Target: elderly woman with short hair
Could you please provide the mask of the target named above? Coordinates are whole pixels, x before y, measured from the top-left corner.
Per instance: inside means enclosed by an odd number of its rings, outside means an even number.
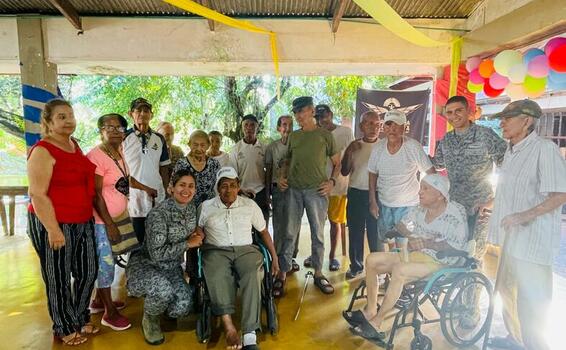
[[[408,252],[380,252],[372,253],[367,257],[366,266],[367,303],[364,309],[344,313],[344,318],[354,327],[353,332],[358,335],[369,340],[380,341],[384,340],[385,334],[382,327],[382,323],[385,317],[393,308],[402,293],[404,284],[430,275],[445,266],[457,263],[459,258],[450,257],[439,259],[436,254],[438,251],[455,250],[463,250],[467,249],[468,233],[467,216],[463,206],[449,200],[449,179],[437,174],[431,174],[423,178],[420,184],[419,197],[420,201],[418,206],[411,208],[396,226],[395,230],[399,234],[408,238]],[[391,273],[391,279],[380,308],[376,309],[379,286],[378,274]]]

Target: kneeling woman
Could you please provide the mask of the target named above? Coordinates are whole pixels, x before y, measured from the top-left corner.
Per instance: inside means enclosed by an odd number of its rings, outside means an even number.
[[[424,176],[421,182],[419,194],[420,204],[408,212],[395,227],[397,233],[408,238],[408,260],[404,260],[401,254],[394,252],[381,252],[371,253],[366,260],[366,267],[367,303],[364,309],[343,314],[345,318],[353,327],[353,333],[372,341],[384,340],[385,333],[382,327],[382,323],[385,317],[393,308],[402,293],[404,284],[427,276],[447,265],[457,264],[459,258],[449,257],[439,260],[436,255],[437,251],[456,250],[466,250],[468,235],[467,217],[464,208],[458,203],[449,201],[449,182],[447,178],[436,174]],[[380,308],[376,309],[379,286],[378,274],[391,273],[391,279]]]
[[[164,314],[172,318],[187,316],[192,304],[190,289],[184,278],[181,263],[184,252],[189,248],[200,246],[204,236],[196,231],[196,209],[192,201],[195,191],[195,180],[193,175],[188,171],[181,170],[173,174],[168,190],[171,197],[163,201],[148,214],[146,225],[146,237],[141,250],[132,254],[126,269],[128,291],[132,296],[145,297],[142,330],[146,341],[153,346],[163,343],[164,337],[160,328],[160,315]]]

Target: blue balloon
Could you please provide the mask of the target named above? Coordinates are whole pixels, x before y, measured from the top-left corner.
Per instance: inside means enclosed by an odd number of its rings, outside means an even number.
[[[566,73],[560,73],[550,69],[549,72],[548,79],[549,83],[551,81],[555,83],[561,84],[566,83]]]
[[[526,66],[535,56],[545,55],[545,53],[543,50],[536,48],[532,48],[528,50],[523,54],[523,62]]]

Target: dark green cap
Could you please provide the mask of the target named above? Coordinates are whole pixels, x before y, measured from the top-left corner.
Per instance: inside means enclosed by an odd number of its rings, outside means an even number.
[[[526,99],[515,101],[507,105],[504,110],[492,116],[491,119],[496,119],[506,117],[514,117],[518,116],[523,115],[529,116],[535,118],[540,118],[542,115],[542,110],[539,105],[535,102],[531,100]]]

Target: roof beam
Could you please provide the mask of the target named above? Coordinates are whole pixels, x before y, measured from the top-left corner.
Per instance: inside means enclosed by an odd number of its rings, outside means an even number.
[[[334,12],[332,23],[332,32],[335,33],[337,32],[339,25],[344,13],[347,6],[351,1],[352,0],[340,0],[339,4],[336,8]]]
[[[71,3],[67,0],[48,0],[51,4],[59,10],[71,23],[75,28],[81,32],[83,31],[82,25],[80,17],[78,13]]]
[[[215,32],[215,23],[213,20],[209,19],[207,19],[208,25],[211,32]],[[214,10],[211,6],[210,1],[208,0],[203,0],[202,2],[203,6],[204,6],[212,10]]]

